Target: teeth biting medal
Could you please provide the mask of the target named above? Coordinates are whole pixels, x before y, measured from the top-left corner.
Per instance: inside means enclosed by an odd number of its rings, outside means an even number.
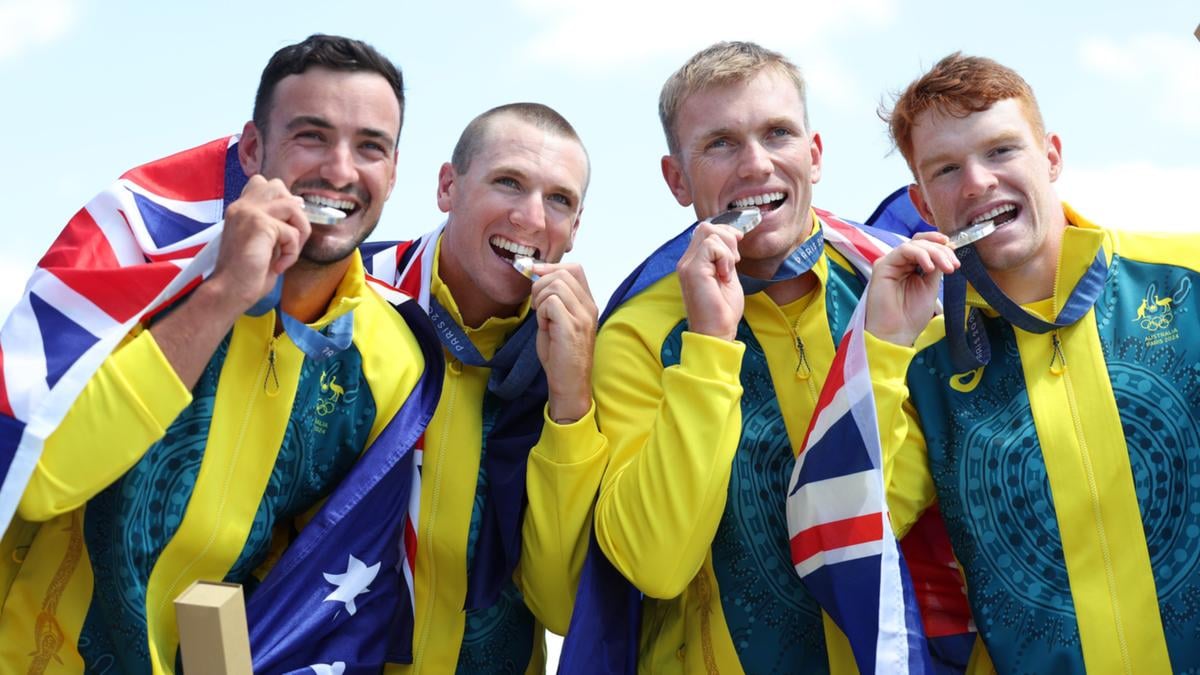
[[[997,228],[993,220],[988,220],[969,227],[956,233],[950,237],[948,245],[953,249],[957,249],[976,242],[995,232]]]
[[[1008,204],[994,208],[988,212],[979,216],[973,224],[949,237],[949,245],[953,250],[976,242],[986,237],[996,231],[998,227],[997,221],[1001,221],[1001,224],[1006,223],[1014,218],[1016,207],[1011,204]]]
[[[305,200],[304,205],[304,210],[311,224],[330,225],[335,225],[339,223],[347,217],[345,212],[335,208],[316,204]]]
[[[531,257],[519,255],[513,258],[512,265],[516,270],[524,276],[532,281],[537,281],[540,277],[532,271],[534,266],[538,261]]]
[[[739,207],[724,212],[710,219],[709,222],[716,224],[722,224],[729,225],[739,230],[744,234],[749,232],[760,223],[762,219],[760,209],[756,207]]]

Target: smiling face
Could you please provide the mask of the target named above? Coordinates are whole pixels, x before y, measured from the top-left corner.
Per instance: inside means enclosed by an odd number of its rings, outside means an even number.
[[[909,192],[920,214],[948,236],[979,222],[991,220],[998,230],[976,244],[981,259],[996,281],[1012,295],[1017,288],[1052,284],[1065,220],[1061,204],[1052,186],[1062,170],[1061,142],[1056,134],[1037,135],[1024,107],[1017,99],[1004,99],[985,110],[962,117],[951,116],[933,108],[918,115],[912,130],[912,158],[918,182]],[[1029,289],[1034,296],[1053,291],[1049,288]]]
[[[558,262],[572,246],[582,210],[582,198],[587,179],[587,161],[583,148],[574,140],[539,127],[506,113],[490,119],[484,138],[464,173],[457,172],[451,163],[444,164],[439,175],[438,206],[449,215],[440,249],[439,274],[453,294],[466,323],[475,327],[491,316],[513,315],[530,292],[530,282],[511,266],[515,255],[527,255],[546,262]]]
[[[393,89],[383,77],[373,72],[340,72],[314,66],[300,74],[284,77],[276,86],[266,130],[259,130],[253,122],[247,123],[238,149],[245,173],[281,179],[293,193],[312,203],[346,211],[349,217],[335,225],[313,224],[311,234],[302,251],[301,260],[318,266],[344,261],[376,226],[395,180],[396,143],[400,130],[400,107]]]
[[[711,86],[689,95],[680,108],[675,126],[680,152],[662,158],[662,170],[667,183],[680,205],[693,206],[698,219],[706,219],[736,206],[758,205],[764,221],[743,239],[739,247],[742,258],[739,269],[756,276],[771,276],[781,261],[805,239],[812,228],[810,212],[812,187],[820,178],[821,158],[821,138],[805,128],[803,103],[792,79],[778,71],[767,67],[748,80]]]

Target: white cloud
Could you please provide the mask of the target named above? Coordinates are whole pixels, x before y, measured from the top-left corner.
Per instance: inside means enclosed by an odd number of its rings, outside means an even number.
[[[1139,34],[1120,41],[1104,37],[1085,38],[1080,44],[1079,57],[1084,66],[1103,76],[1119,81],[1139,84],[1147,107],[1151,109],[1159,120],[1193,132],[1200,132],[1200,52],[1193,39],[1186,35],[1152,34]]]
[[[840,2],[809,0],[782,2],[775,0],[744,0],[731,6],[728,0],[692,0],[688,3],[669,0],[517,0],[518,7],[545,25],[521,50],[522,57],[541,63],[556,63],[569,68],[594,71],[638,64],[656,56],[690,53],[716,41],[734,37],[756,40],[768,46],[800,44],[818,49],[831,37],[830,32],[843,26],[852,27],[889,25],[896,13],[896,0],[847,0]]]
[[[1100,225],[1117,229],[1152,231],[1199,232],[1200,225],[1195,216],[1195,192],[1200,183],[1200,167],[1161,167],[1148,162],[1130,162],[1100,167],[1067,166],[1058,183],[1058,194],[1086,217]]]
[[[75,22],[78,8],[75,0],[0,0],[0,62],[12,58],[37,45],[52,42],[65,35]]]

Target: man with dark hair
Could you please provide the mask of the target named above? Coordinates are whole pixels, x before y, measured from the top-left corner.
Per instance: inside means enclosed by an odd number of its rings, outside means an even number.
[[[28,312],[41,336],[5,341],[5,345],[47,344],[45,380],[52,389],[27,420],[21,448],[34,447],[32,458],[19,456],[3,485],[20,493],[18,512],[0,546],[0,663],[34,673],[55,666],[71,671],[172,672],[179,642],[172,601],[196,579],[244,583],[254,604],[255,588],[293,538],[310,538],[344,516],[339,483],[365,466],[389,468],[403,445],[394,433],[419,432],[425,420],[419,410],[409,417],[407,399],[429,398],[425,366],[440,384],[440,359],[417,338],[429,334],[423,315],[397,311],[368,286],[357,247],[375,227],[394,181],[403,106],[400,73],[366,43],[319,34],[277,53],[264,73],[254,120],[246,123],[240,139],[223,139],[136,169],[80,212],[52,248],[16,313]],[[315,587],[329,613],[372,615],[381,604],[335,585],[360,567],[377,572],[371,587],[399,588],[401,578],[357,548],[336,551],[341,567],[295,581]],[[83,329],[98,347],[83,354],[65,377],[57,364]],[[382,548],[396,549],[386,525],[403,514],[375,513]],[[276,672],[306,665],[261,660],[256,642],[256,668]],[[54,418],[38,457],[36,421]],[[357,500],[367,499],[368,483],[350,477]],[[396,611],[394,600],[378,620],[385,631]],[[339,209],[344,217],[319,220],[313,213]],[[332,507],[303,527],[326,497]],[[281,576],[270,575],[258,590],[265,592]],[[59,392],[76,380],[79,392]],[[219,233],[219,242],[196,253]],[[28,465],[26,478],[12,473]]]
[[[877,264],[866,302],[867,352],[877,401],[892,516],[900,533],[936,498],[964,575],[971,607],[986,652],[977,646],[974,664],[1003,672],[1193,672],[1200,668],[1200,612],[1200,483],[1197,470],[1200,421],[1200,319],[1194,289],[1200,278],[1200,237],[1119,232],[1099,227],[1058,199],[1053,185],[1063,170],[1062,140],[1046,130],[1031,88],[1016,72],[991,60],[952,53],[900,94],[888,118],[893,137],[915,178],[908,191],[921,216],[939,229],[895,249]],[[943,278],[945,316],[933,316]]]
[[[606,442],[597,429],[591,390],[592,357],[597,310],[580,264],[559,262],[571,248],[580,222],[589,176],[588,156],[573,127],[550,107],[532,103],[514,103],[489,110],[470,122],[438,178],[437,206],[448,215],[444,224],[417,241],[379,245],[367,261],[369,272],[416,297],[432,318],[448,358],[442,396],[423,440],[420,481],[408,513],[419,514],[406,541],[406,573],[414,578],[415,620],[413,672],[497,672],[542,672],[544,668],[543,625],[560,634],[566,631],[585,550],[593,497],[608,457]],[[513,267],[524,263],[532,280]]]

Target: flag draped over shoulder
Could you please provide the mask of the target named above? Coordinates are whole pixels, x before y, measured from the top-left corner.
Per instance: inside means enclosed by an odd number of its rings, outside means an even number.
[[[640,596],[604,556],[593,536],[580,582],[580,588],[559,665],[559,673],[598,673],[631,674],[636,672]],[[881,577],[883,565],[893,565],[895,578],[908,578],[897,551],[886,560],[876,554],[874,569],[867,562],[842,577],[819,573],[800,575],[811,593],[850,639],[861,672],[870,673],[930,672],[928,655],[924,655],[924,637],[916,602],[900,607],[905,620],[898,628],[906,648],[903,670],[896,661],[877,662],[875,632],[881,608],[881,596],[864,591],[856,597],[864,605],[856,611],[846,611],[836,601],[830,584],[869,587],[871,580]],[[873,263],[902,240],[898,235],[843,220],[823,210],[813,209],[821,220],[824,239],[850,261],[863,279],[869,280]],[[601,323],[618,307],[672,271],[690,241],[693,225],[654,251],[616,290],[601,319]],[[887,510],[880,471],[877,490],[849,495],[865,500],[881,525]],[[814,419],[826,408],[833,414],[849,391],[843,387],[825,385]],[[806,490],[797,499],[792,488],[786,502],[795,554],[797,532],[792,513],[808,508],[805,498],[816,494]],[[875,538],[880,551],[884,539],[882,530]],[[888,534],[887,541],[895,552],[895,539]],[[833,446],[838,440],[831,436],[826,444]],[[838,359],[845,359],[845,350],[839,350]],[[818,462],[811,462],[810,471],[814,471]],[[873,406],[870,424],[875,425]]]
[[[436,408],[442,387],[443,363],[440,345],[423,311],[404,295],[376,287],[407,320],[421,346],[426,368],[408,399],[282,556],[250,598],[246,606],[255,672],[286,673],[298,672],[377,673],[384,663],[411,663],[413,619],[412,580],[405,566],[404,530],[409,520],[406,514],[412,492],[419,487],[411,481],[416,446]]]
[[[925,514],[901,547],[895,539],[888,513],[880,437],[864,339],[866,301],[859,304],[838,347],[830,372],[823,386],[789,484],[787,510],[792,559],[797,573],[824,609],[848,637],[860,672],[895,673],[961,672],[969,657],[973,636],[966,600],[944,527],[936,508]],[[871,219],[904,219],[915,212],[905,192],[899,191],[887,197]],[[938,638],[932,658],[921,616],[937,618]],[[906,555],[917,562],[920,575],[916,588],[906,562]],[[865,250],[872,262],[889,249]]]
[[[0,331],[0,523],[0,530],[8,525],[41,452],[44,441],[57,426],[97,368],[135,324],[169,304],[211,271],[216,259],[216,240],[222,228],[224,208],[239,195],[246,180],[237,158],[236,137],[229,137],[132,169],[76,213],[36,267],[24,293]]]
[[[183,296],[215,267],[225,208],[239,196],[247,180],[238,161],[236,136],[215,141],[130,170],[77,213],[44,256],[0,334],[0,525],[7,527],[44,444],[95,371],[130,330]],[[441,350],[424,313],[399,291],[373,281],[370,285],[402,314],[423,348],[425,369],[409,398],[250,597],[247,608],[256,670],[267,672],[378,672],[384,660],[411,661],[412,606],[398,563],[414,440],[421,435],[435,408],[442,382]]]

